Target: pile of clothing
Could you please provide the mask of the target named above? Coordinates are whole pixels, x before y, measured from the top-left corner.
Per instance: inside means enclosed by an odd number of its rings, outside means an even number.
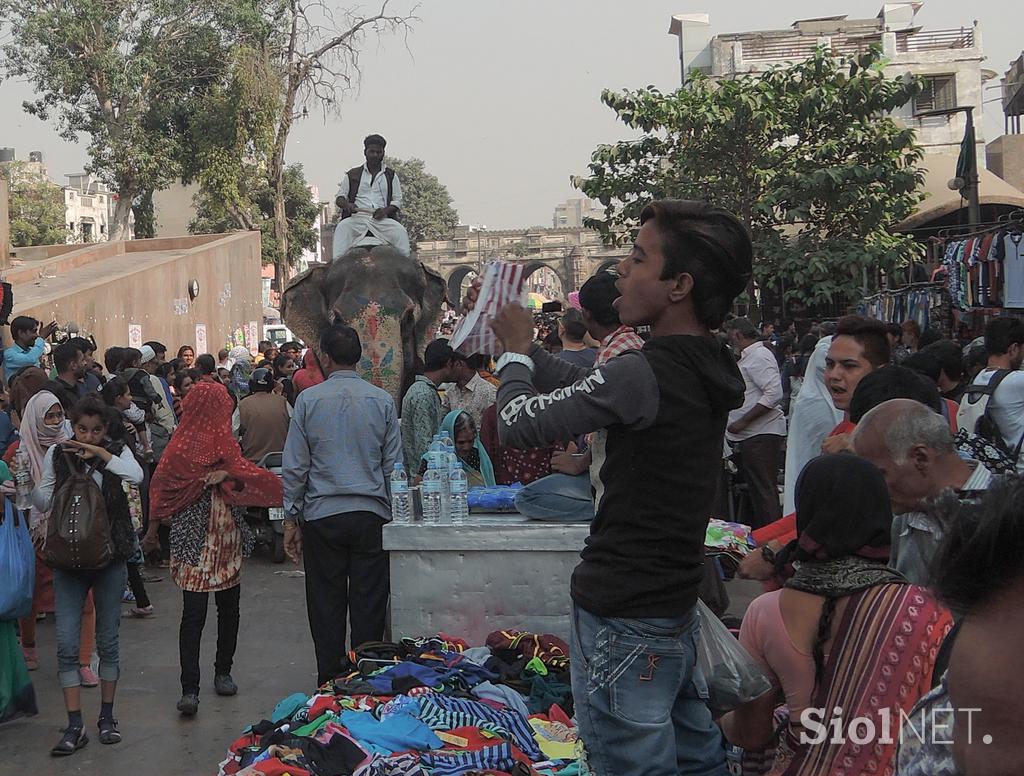
[[[227,759],[220,764],[219,776],[458,776],[473,774],[510,774],[514,776],[574,776],[579,773],[579,755],[569,676],[568,646],[558,637],[514,631],[492,632],[482,647],[470,648],[465,641],[442,634],[433,637],[362,645],[347,656],[352,670],[320,687],[311,697],[299,692],[280,701],[270,717],[254,724],[229,746]]]

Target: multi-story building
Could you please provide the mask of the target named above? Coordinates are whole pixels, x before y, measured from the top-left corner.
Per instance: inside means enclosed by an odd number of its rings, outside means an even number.
[[[1024,137],[1021,118],[1024,114],[1024,53],[1012,63],[1001,81],[1002,93],[1002,104],[1005,118],[1004,125],[1004,134],[990,143],[987,148],[987,163],[990,170],[1018,189],[1024,190]]]
[[[65,175],[69,182],[64,188],[65,202],[69,237],[67,242],[101,242],[109,239],[109,226],[113,221],[118,196],[110,190],[109,186],[91,174],[83,172]],[[134,216],[130,214],[127,239],[134,239]]]
[[[884,53],[886,75],[895,78],[911,73],[923,79],[923,90],[913,102],[894,112],[893,117],[917,128],[918,141],[928,154],[956,154],[964,134],[966,118],[963,113],[915,119],[916,115],[929,111],[967,106],[974,108],[979,165],[984,166],[984,140],[981,123],[985,82],[996,74],[981,67],[985,57],[978,23],[954,29],[928,30],[919,26],[916,18],[923,2],[886,3],[875,18],[851,19],[847,14],[795,21],[788,29],[712,34],[709,14],[683,14],[672,17],[670,33],[678,36],[683,80],[695,69],[715,78],[732,78],[742,74],[762,72],[771,67],[805,59],[820,45],[838,54],[858,54],[877,44]]]
[[[603,215],[603,209],[596,205],[589,198],[575,198],[556,205],[553,216],[552,224],[553,228],[580,228],[584,226],[584,219],[590,217],[600,219]]]

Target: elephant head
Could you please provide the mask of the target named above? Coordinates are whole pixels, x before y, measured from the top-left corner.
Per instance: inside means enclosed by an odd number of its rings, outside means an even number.
[[[363,350],[358,370],[363,378],[389,392],[400,407],[402,398],[423,364],[423,351],[435,329],[446,294],[446,285],[441,277],[418,261],[402,254],[387,246],[370,249],[356,248],[329,265],[318,265],[294,278],[283,291],[281,309],[282,317],[291,330],[311,347],[317,348],[322,331],[332,324],[343,323],[353,327],[359,334]]]

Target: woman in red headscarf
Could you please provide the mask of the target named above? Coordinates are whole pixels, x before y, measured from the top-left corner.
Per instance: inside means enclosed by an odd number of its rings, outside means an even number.
[[[199,648],[210,593],[214,593],[218,616],[218,635],[214,687],[219,695],[234,695],[238,689],[230,675],[239,624],[240,574],[243,556],[250,554],[254,538],[244,519],[243,506],[282,506],[283,497],[281,481],[276,475],[245,460],[230,430],[234,403],[223,385],[211,383],[195,384],[182,403],[182,419],[163,454],[150,486],[150,521],[143,547],[156,546],[159,521],[171,521],[171,575],[183,592],[183,611],[179,635],[182,693],[177,709],[184,715],[193,716],[199,708]]]
[[[308,348],[303,356],[303,366],[293,374],[292,380],[296,397],[305,389],[324,382],[324,375],[316,356],[312,347]]]

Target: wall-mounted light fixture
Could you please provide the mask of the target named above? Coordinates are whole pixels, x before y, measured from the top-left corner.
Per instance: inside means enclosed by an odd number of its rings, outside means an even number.
[[[188,293],[190,300],[195,300],[198,296],[200,292],[200,288],[198,280],[195,278],[191,278],[188,284]]]

